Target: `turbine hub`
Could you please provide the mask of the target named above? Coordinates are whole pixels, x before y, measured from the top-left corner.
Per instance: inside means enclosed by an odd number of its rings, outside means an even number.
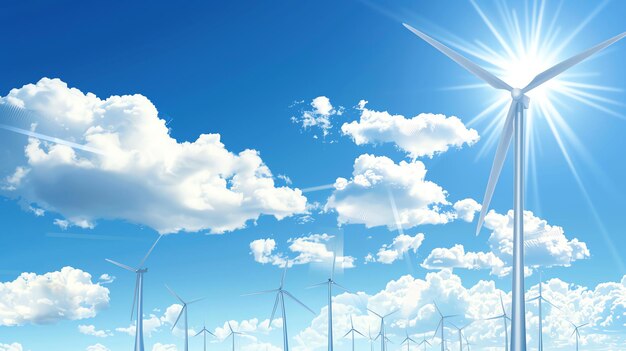
[[[513,99],[513,100],[517,101],[524,96],[521,89],[517,88],[515,88],[511,91],[511,95]]]

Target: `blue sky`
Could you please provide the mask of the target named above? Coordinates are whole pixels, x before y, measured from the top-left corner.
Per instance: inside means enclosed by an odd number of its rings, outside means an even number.
[[[0,317],[0,350],[124,350],[134,339],[121,329],[129,326],[134,276],[104,261],[105,257],[136,265],[161,232],[183,231],[164,237],[149,258],[145,284],[145,319],[153,314],[160,324],[145,341],[148,350],[182,350],[181,330],[172,332],[166,309],[177,303],[164,287],[166,283],[185,298],[208,297],[189,308],[190,326],[197,332],[205,320],[207,328],[220,334],[226,321],[267,320],[274,296],[240,296],[248,292],[276,288],[280,279],[280,259],[300,260],[287,274],[287,288],[316,312],[316,317],[295,304],[287,303],[291,346],[300,350],[324,350],[325,291],[305,288],[328,277],[328,252],[336,247],[355,266],[338,273],[338,281],[360,295],[344,294],[337,298],[336,335],[344,335],[348,314],[355,314],[358,328],[378,330],[365,308],[403,308],[389,326],[394,342],[402,340],[404,320],[413,320],[408,331],[418,337],[437,326],[430,302],[436,296],[450,313],[462,314],[461,325],[479,315],[499,313],[493,297],[510,292],[510,277],[505,271],[507,256],[497,241],[506,239],[506,230],[499,227],[512,204],[512,162],[507,162],[494,197],[492,223],[475,237],[475,217],[466,222],[454,204],[466,198],[481,202],[495,149],[490,142],[500,126],[489,126],[499,110],[475,119],[498,96],[488,88],[450,89],[480,82],[400,26],[404,21],[458,48],[480,41],[500,54],[504,51],[471,2],[301,2],[115,3],[98,6],[68,2],[25,4],[10,2],[0,5],[0,27],[4,34],[0,104],[21,104],[34,113],[14,118],[3,116],[0,123],[106,149],[107,157],[76,150],[76,159],[63,159],[71,149],[61,148],[52,160],[52,144],[40,144],[21,134],[0,129],[1,224],[0,294],[5,294]],[[552,101],[573,133],[560,128],[575,176],[544,116],[533,114],[535,176],[528,176],[527,207],[541,237],[550,238],[552,251],[530,248],[542,270],[550,297],[569,311],[563,315],[551,310],[546,343],[555,349],[570,349],[568,320],[593,323],[584,339],[590,349],[619,350],[626,333],[623,320],[626,297],[622,226],[625,167],[620,160],[624,146],[624,42],[619,43],[573,69],[564,80],[598,85],[578,88],[607,100],[587,99],[599,107],[560,94],[556,85]],[[576,37],[554,58],[559,61],[623,31],[624,4],[616,1],[600,4],[578,1],[545,4],[545,27],[556,17],[557,38],[547,52],[574,32]],[[384,133],[365,123],[369,113],[389,121],[417,122],[438,113],[447,132],[430,136],[449,145],[448,151],[412,158],[406,148],[432,149],[434,144],[419,145],[419,135],[403,144],[398,133]],[[241,349],[280,349],[281,331],[278,326],[266,331],[249,325]],[[501,325],[481,325],[467,331],[476,348],[496,350],[504,341]],[[425,261],[457,245],[480,256],[461,258],[483,269],[434,266]],[[503,32],[501,5],[515,11],[525,31],[524,4],[481,2],[480,9]],[[92,275],[58,296],[48,281],[63,278],[62,267]],[[89,139],[89,126],[114,130],[123,141],[117,150],[113,141]],[[201,134],[219,135],[223,147],[214,142],[198,153],[179,144],[196,142]],[[390,190],[406,218],[402,235],[397,229],[385,188]],[[271,239],[277,248],[255,259],[253,241]],[[85,305],[94,311],[68,311],[67,300],[96,297]],[[380,172],[380,186],[362,187],[356,176]],[[423,202],[440,217],[431,221],[410,213]],[[50,163],[40,163],[24,149],[29,144],[45,151]],[[531,347],[536,347],[536,308],[529,304]],[[19,286],[25,272],[41,278],[41,288]],[[256,182],[233,189],[231,184],[239,179],[262,182],[265,193],[256,193]],[[242,194],[256,200],[233,207],[233,198]],[[537,269],[527,279],[527,289],[537,289]],[[422,180],[402,164],[427,170]],[[336,187],[301,193],[299,189],[331,184]],[[351,218],[345,208],[365,213],[366,219]],[[380,250],[393,257],[385,262],[374,262]],[[342,126],[352,122],[362,128],[348,133]],[[305,116],[315,118],[315,126],[302,126]],[[15,182],[17,168],[31,171]],[[98,280],[104,273],[116,277],[111,283]],[[590,314],[584,309],[600,304],[603,309]],[[341,340],[336,349],[349,350],[349,342]],[[209,349],[224,349],[229,344],[216,342]],[[86,325],[103,332],[88,336]],[[190,346],[198,350],[202,342],[194,337]],[[326,137],[319,121],[330,122]],[[370,138],[358,146],[356,134]],[[31,312],[21,308],[38,299]],[[46,297],[53,301],[45,309],[40,302]],[[368,163],[356,171],[355,159]],[[97,165],[86,169],[80,158]],[[370,202],[357,200],[371,193]],[[28,207],[45,210],[40,216]],[[350,184],[344,190],[338,177]]]

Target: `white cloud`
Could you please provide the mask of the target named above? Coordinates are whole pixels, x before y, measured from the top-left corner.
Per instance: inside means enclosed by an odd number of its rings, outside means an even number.
[[[366,257],[366,261],[373,262],[377,262],[385,264],[391,264],[397,260],[401,260],[409,251],[416,253],[424,239],[424,234],[419,233],[414,236],[404,234],[400,234],[394,238],[392,243],[383,245],[376,254],[376,259],[371,254]]]
[[[267,334],[274,329],[282,327],[282,318],[275,318],[270,325],[269,319],[261,320],[254,318],[246,320],[238,321],[235,320],[225,321],[221,327],[216,327],[213,332],[216,336],[217,339],[222,340],[226,339],[230,333],[229,323],[233,330],[239,332],[246,333],[248,338],[255,341],[257,339],[248,334],[257,333]]]
[[[173,304],[168,306],[165,311],[160,317],[154,314],[151,314],[143,319],[143,329],[144,335],[151,337],[154,333],[159,332],[162,326],[172,326],[181,311],[183,305],[177,304]],[[128,327],[119,327],[114,330],[124,333],[134,337],[136,331],[136,327],[135,323],[131,323]],[[177,326],[175,331],[180,332],[179,328]]]
[[[20,343],[14,342],[15,343],[7,344],[0,343],[0,351],[23,351],[23,347]]]
[[[33,273],[23,273],[13,281],[0,283],[0,325],[11,326],[29,323],[36,324],[46,324],[55,323],[61,320],[76,320],[94,317],[100,311],[109,305],[109,290],[99,284],[93,283],[90,274],[79,269],[64,266],[60,271],[51,272],[40,275]]]
[[[93,325],[79,325],[78,328],[79,332],[83,334],[102,338],[104,338],[114,335],[108,330],[97,330],[95,326]]]
[[[546,220],[537,217],[530,211],[524,211],[525,266],[542,266],[546,267],[555,266],[570,266],[573,261],[589,258],[590,254],[586,244],[576,238],[568,240],[562,227],[548,224]],[[513,211],[511,210],[505,215],[499,214],[492,210],[485,217],[485,227],[492,230],[489,241],[492,252],[508,265],[512,262]]]
[[[275,240],[270,238],[255,240],[250,243],[250,249],[255,261],[263,264],[267,263],[281,267],[284,267],[288,260],[290,266],[295,265],[300,265],[312,263],[321,263],[332,262],[334,254],[332,250],[328,247],[334,236],[324,233],[322,234],[313,234],[306,236],[295,238],[291,238],[288,240],[291,256],[281,252],[276,252],[277,248]],[[354,268],[356,259],[350,256],[337,255],[336,259],[337,267],[344,268]]]
[[[451,248],[434,248],[421,265],[423,268],[430,269],[460,268],[469,269],[491,269],[493,274],[500,275],[504,274],[504,262],[492,252],[465,252],[463,245],[458,244]]]
[[[481,210],[482,206],[474,200],[470,198],[468,198],[456,202],[453,207],[457,214],[458,218],[459,218],[467,222],[473,222],[475,214]]]
[[[99,282],[102,284],[109,284],[115,281],[116,277],[106,273],[104,274],[102,274],[99,278]]]
[[[93,345],[91,345],[86,348],[86,351],[110,351],[110,349],[103,345],[99,343]]]
[[[329,135],[332,128],[332,117],[335,116],[342,115],[344,110],[343,107],[335,108],[327,97],[323,96],[319,96],[312,100],[310,104],[312,109],[301,111],[300,116],[294,116],[291,118],[292,122],[296,123],[301,125],[303,129],[318,129],[321,131],[323,138]],[[319,137],[314,134],[315,139]]]
[[[367,227],[386,226],[391,229],[401,228],[409,228],[425,224],[445,224],[459,217],[455,211],[460,209],[463,219],[469,218],[466,203],[470,200],[462,200],[463,205],[458,205],[456,210],[447,199],[448,193],[439,185],[426,179],[427,169],[422,161],[415,160],[410,162],[402,161],[397,164],[388,157],[365,154],[360,156],[355,160],[351,179],[337,178],[334,191],[325,205],[325,211],[335,210],[338,214],[338,223],[343,224],[363,224]],[[396,214],[393,209],[392,200],[397,210]]]
[[[194,142],[178,142],[170,136],[164,120],[160,119],[156,107],[143,95],[112,96],[103,100],[90,93],[85,94],[57,79],[43,78],[38,83],[11,90],[7,96],[0,98],[0,104],[9,104],[30,110],[34,117],[32,128],[41,133],[84,145],[99,150],[101,154],[77,151],[65,145],[53,144],[30,138],[24,148],[24,160],[5,165],[2,171],[10,172],[2,186],[6,195],[34,204],[44,210],[59,213],[65,218],[55,222],[60,226],[73,225],[89,228],[99,219],[120,219],[148,226],[162,233],[209,230],[216,234],[241,228],[263,215],[271,215],[278,219],[305,212],[306,199],[299,189],[292,189],[286,186],[276,187],[271,171],[263,162],[258,152],[250,149],[235,153],[226,149],[218,134],[202,134]],[[13,150],[18,145],[8,145]]]
[[[357,145],[384,143],[393,143],[412,158],[425,156],[432,157],[436,154],[445,152],[451,147],[461,148],[465,144],[472,145],[479,140],[479,136],[475,129],[467,129],[461,120],[455,116],[449,117],[439,114],[422,113],[412,118],[407,118],[401,115],[393,115],[385,111],[381,112],[372,110],[366,108],[367,101],[361,100],[358,108],[361,112],[360,119],[349,123],[344,123],[341,128],[343,134],[350,136]]]
[[[155,343],[153,346],[152,351],[177,351],[177,346],[174,344],[167,344]]]

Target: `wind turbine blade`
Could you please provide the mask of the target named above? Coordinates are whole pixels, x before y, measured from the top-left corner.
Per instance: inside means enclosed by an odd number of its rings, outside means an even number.
[[[332,283],[336,286],[345,291],[349,293],[353,293],[345,287],[333,281]]]
[[[172,330],[174,329],[184,312],[186,308],[186,305],[182,305],[184,306],[182,307],[180,312],[176,320],[172,326]]]
[[[355,332],[360,335],[364,337],[365,339],[365,335],[358,331],[359,330],[353,329],[354,331]]]
[[[542,300],[550,305],[555,308],[561,311],[562,311],[561,308],[558,307],[548,300],[542,297],[541,298]]]
[[[500,298],[501,306],[503,313],[504,316],[506,316],[506,312],[503,301],[502,296],[500,293]]]
[[[296,298],[290,293],[287,291],[283,291],[285,295],[286,294],[288,296],[303,307],[308,310],[313,314],[315,315],[315,312],[310,308]]]
[[[204,329],[200,331],[193,336],[195,337],[203,333],[204,331],[205,333],[205,329]]]
[[[176,298],[184,305],[185,305],[185,302],[166,284],[165,286],[170,293],[171,294]]]
[[[259,291],[257,292],[249,293],[241,295],[242,296],[250,296],[264,294],[271,293],[279,291],[278,289],[274,289],[272,290]]]
[[[281,289],[284,285],[284,283],[286,275],[287,270],[289,266],[289,261],[287,260],[285,264],[285,268],[282,274],[280,287]]]
[[[585,323],[579,326],[578,325],[578,329],[583,327],[589,324],[590,323]]]
[[[471,73],[496,89],[511,91],[512,87],[489,72],[469,60],[458,53],[432,38],[407,24],[403,23],[403,26],[425,41]]]
[[[432,338],[434,339],[438,331],[440,326],[444,327],[442,325],[443,318],[442,320],[441,318],[434,333]]]
[[[383,318],[383,317],[375,312],[368,308],[367,310],[372,313],[379,317],[379,318]]]
[[[137,274],[136,281],[135,289],[134,292],[133,303],[131,309],[131,314],[130,319],[132,322],[134,313],[136,301],[138,297],[137,295],[139,286],[139,274]]]
[[[476,235],[478,235],[483,224],[494,190],[503,167],[507,152],[512,139],[516,106],[516,102],[514,100],[510,106],[497,149],[490,174],[488,183],[484,197],[476,231]]]
[[[139,264],[139,267],[142,267],[147,259],[148,257],[154,249],[157,244],[163,235],[161,234],[160,234],[147,253],[144,257]]]
[[[315,288],[318,287],[323,286],[329,283],[327,282],[329,281],[327,281],[317,284],[312,285],[307,287],[307,289]]]
[[[539,299],[541,297],[539,296],[535,296],[535,297],[528,299],[526,299],[526,302],[531,302]]]
[[[501,316],[497,316],[484,319],[482,319],[486,321],[488,320],[492,320],[499,319],[505,317],[504,315],[499,315]]]
[[[577,64],[625,37],[626,37],[626,31],[597,45],[558,64],[537,75],[526,87],[521,90],[525,93],[535,88],[562,73]]]
[[[334,280],[334,276],[336,264],[336,252],[333,252],[333,258],[332,267],[331,276],[331,280]]]
[[[186,303],[188,305],[193,303],[198,302],[202,300],[206,299],[206,297],[201,297],[203,298],[198,298],[193,300]]]
[[[394,310],[383,317],[383,318],[387,318],[389,316],[398,312],[399,310],[400,309],[396,309]]]
[[[136,273],[137,269],[131,267],[120,263],[109,259],[106,259],[104,260],[115,265],[126,270],[130,271],[134,273]]]
[[[269,322],[270,326],[272,322],[273,322],[276,310],[279,302],[280,294],[281,293],[277,293],[276,296],[275,303],[272,312],[271,317]]]
[[[574,335],[576,333],[577,329],[575,329],[570,336],[570,337]]]
[[[434,300],[433,303],[437,311],[440,315],[442,318],[443,316],[443,315],[438,307],[438,306]]]
[[[348,336],[352,331],[351,329],[350,331],[349,331],[343,336],[344,338]]]

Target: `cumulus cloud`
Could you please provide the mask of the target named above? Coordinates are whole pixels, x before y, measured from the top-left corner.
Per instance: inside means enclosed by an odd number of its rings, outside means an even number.
[[[102,274],[99,278],[99,282],[102,284],[109,284],[115,281],[116,277],[105,273],[106,274]]]
[[[5,164],[5,177],[2,186],[5,195],[16,198],[45,210],[61,214],[64,218],[57,222],[60,226],[75,225],[90,229],[98,219],[120,219],[150,227],[162,233],[209,230],[214,233],[222,233],[240,228],[264,215],[271,215],[278,219],[305,212],[306,200],[299,189],[275,186],[274,178],[257,151],[249,149],[236,153],[229,151],[222,142],[219,134],[202,134],[194,141],[179,142],[170,136],[164,120],[160,119],[156,107],[143,95],[112,96],[103,100],[90,93],[85,94],[57,79],[42,78],[38,83],[11,90],[7,96],[0,98],[0,104],[15,106],[30,111],[33,118],[31,130],[83,145],[99,153],[78,151],[66,145],[50,143],[30,137],[24,146],[24,159]],[[14,150],[20,145],[7,145]]]
[[[79,332],[83,334],[102,338],[104,338],[114,335],[108,330],[99,330],[93,325],[79,325],[78,328]]]
[[[385,314],[399,308],[399,312],[387,318],[386,329],[390,335],[403,335],[407,327],[410,335],[420,335],[426,333],[430,337],[439,317],[433,303],[435,301],[444,314],[459,314],[448,322],[461,326],[473,321],[480,321],[469,325],[464,331],[474,349],[495,350],[504,343],[504,329],[500,320],[485,321],[484,318],[501,314],[499,297],[502,293],[506,311],[510,314],[511,304],[511,294],[498,289],[494,281],[481,280],[472,285],[465,286],[460,277],[446,269],[429,273],[422,279],[408,275],[389,281],[383,289],[370,295],[362,292],[340,294],[333,298],[333,322],[336,329],[342,332],[349,330],[349,317],[353,316],[355,328],[366,334],[371,325],[373,334],[377,333],[380,321],[366,309]],[[608,282],[589,288],[568,283],[558,279],[550,279],[543,287],[543,294],[562,310],[545,307],[544,316],[544,345],[548,348],[558,350],[571,350],[573,343],[570,320],[576,323],[591,322],[590,326],[584,333],[582,342],[590,349],[618,349],[623,344],[626,327],[624,321],[626,310],[626,276],[619,282]],[[308,326],[295,336],[294,350],[303,351],[323,350],[326,345],[327,311],[325,306]],[[528,343],[535,344],[538,325],[536,306],[530,304],[527,308]],[[445,337],[449,340],[456,340],[457,331],[446,328]],[[538,285],[529,286],[529,296],[537,295]],[[357,347],[365,347],[368,341],[360,337],[357,341]],[[338,345],[347,341],[337,338]],[[436,338],[433,345],[441,341]]]
[[[492,252],[466,252],[463,245],[458,244],[451,248],[434,248],[421,265],[423,268],[430,269],[460,268],[469,269],[491,269],[493,274],[500,275],[504,275],[504,262]]]
[[[590,254],[586,244],[575,238],[569,240],[566,236],[562,227],[548,224],[546,220],[537,217],[530,211],[524,211],[525,264],[530,267],[535,266],[549,267],[554,266],[570,266],[574,261],[588,258]],[[489,241],[492,252],[508,265],[512,262],[513,238],[513,211],[511,210],[505,215],[499,214],[492,210],[485,216],[485,227],[492,230]]]
[[[154,333],[159,332],[162,326],[170,326],[174,323],[182,308],[182,305],[178,304],[172,304],[166,308],[165,312],[160,316],[153,314],[144,317],[143,322],[143,329],[144,335],[151,337]],[[136,327],[135,323],[131,323],[128,327],[119,327],[115,329],[118,332],[124,333],[134,337],[136,331]],[[177,332],[181,331],[176,327]]]
[[[381,247],[377,253],[375,258],[370,254],[366,259],[366,261],[373,262],[377,262],[385,264],[391,264],[397,260],[401,260],[410,250],[415,254],[424,241],[424,234],[419,233],[414,236],[403,234],[396,236],[391,244],[386,244]]]
[[[257,333],[267,334],[276,328],[282,328],[282,318],[275,318],[270,325],[269,319],[261,320],[254,318],[246,320],[238,321],[235,320],[225,321],[222,326],[215,328],[213,333],[215,334],[217,339],[222,340],[226,339],[230,333],[229,323],[233,330],[239,332],[246,333],[249,339],[256,341],[257,339],[248,334]]]
[[[344,110],[344,107],[335,108],[326,96],[319,96],[312,100],[310,104],[311,108],[306,110],[301,111],[300,116],[292,116],[291,120],[295,123],[300,124],[304,130],[310,129],[314,129],[318,130],[322,133],[322,137],[329,135],[332,128],[332,117],[342,115]],[[313,138],[319,138],[316,133]]]
[[[415,160],[410,162],[402,161],[396,163],[388,157],[365,154],[358,157],[354,162],[352,175],[351,179],[337,178],[334,189],[325,206],[326,211],[335,210],[338,215],[338,223],[343,224],[363,224],[367,227],[386,226],[391,229],[401,228],[409,228],[425,224],[444,224],[458,218],[457,209],[461,214],[461,218],[465,220],[470,219],[467,203],[471,200],[463,200],[456,208],[447,200],[448,194],[440,185],[426,179],[427,170],[425,165],[421,161]]]
[[[256,262],[284,267],[288,262],[290,266],[303,264],[332,262],[334,254],[332,250],[328,247],[330,242],[335,236],[324,233],[322,234],[313,234],[306,236],[294,238],[290,238],[287,242],[291,255],[277,251],[277,246],[275,240],[270,238],[254,240],[250,244],[250,252]],[[338,267],[345,268],[351,268],[355,267],[356,258],[349,256],[337,255],[336,260]]]
[[[169,344],[155,343],[153,346],[152,351],[177,351],[177,346],[174,344]]]
[[[28,323],[37,324],[49,324],[64,320],[77,320],[94,317],[100,311],[107,307],[109,303],[109,290],[97,283],[93,284],[91,274],[72,267],[64,267],[59,271],[51,272],[40,275],[33,273],[23,273],[13,281],[0,283],[0,325],[9,326],[23,325]]]
[[[459,118],[454,116],[449,117],[439,114],[422,113],[412,118],[407,118],[401,115],[393,115],[386,111],[376,111],[366,108],[367,101],[361,100],[358,108],[361,113],[359,120],[343,124],[341,128],[344,135],[350,136],[357,145],[385,143],[393,143],[412,158],[416,158],[424,156],[432,157],[436,154],[445,152],[451,147],[461,148],[465,144],[472,145],[480,139],[476,129],[467,129]]]
[[[91,345],[86,348],[86,351],[110,351],[110,349],[103,345],[99,343],[93,345]]]
[[[8,344],[0,343],[0,351],[23,351],[23,347],[20,343],[14,342],[15,343]]]

